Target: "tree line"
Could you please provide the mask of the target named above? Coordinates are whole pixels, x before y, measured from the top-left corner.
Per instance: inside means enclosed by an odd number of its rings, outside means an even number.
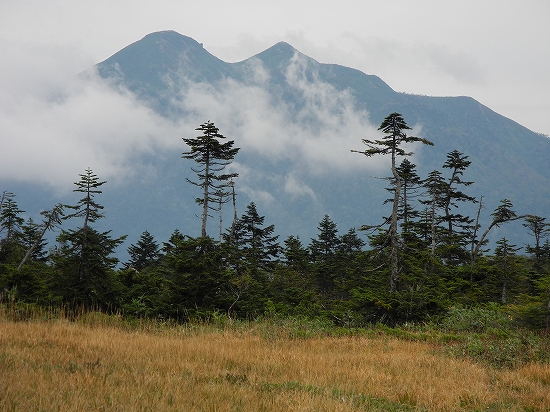
[[[479,224],[484,200],[468,195],[467,188],[474,183],[465,178],[471,163],[466,155],[456,150],[448,153],[441,169],[420,177],[404,146],[409,143],[434,144],[430,141],[405,134],[410,130],[400,113],[391,113],[378,128],[383,135],[380,140],[362,140],[367,149],[351,151],[366,156],[390,155],[391,175],[386,178],[391,215],[359,227],[368,240],[363,240],[354,228],[342,233],[335,222],[326,214],[318,224],[317,235],[306,244],[299,237],[290,236],[282,241],[252,201],[239,218],[235,200],[238,174],[225,171],[239,151],[210,120],[197,128],[201,136],[183,140],[190,150],[182,153],[182,159],[193,161],[196,180],[187,180],[200,191],[195,200],[201,211],[201,237],[192,237],[174,229],[169,239],[159,242],[146,230],[128,249],[129,261],[120,263],[113,253],[126,239],[94,229],[95,222],[105,216],[98,199],[104,183],[89,167],[79,178],[73,191],[82,197],[71,205],[59,204],[41,213],[43,220],[23,219],[14,194],[4,191],[0,201],[0,303],[26,302],[41,305],[120,312],[127,316],[172,318],[181,321],[210,313],[224,313],[230,317],[250,318],[268,315],[322,317],[332,319],[337,325],[358,326],[378,322],[392,324],[421,321],[443,314],[451,307],[458,305],[473,306],[494,303],[504,305],[525,325],[536,328],[550,328],[550,226],[544,217],[516,213],[509,199],[503,199],[491,215],[491,223],[485,228]],[[493,251],[488,250],[487,237],[494,228],[519,219],[534,241],[523,250],[505,238],[498,240]],[[219,232],[213,237],[207,233],[207,220],[219,217]],[[226,204],[232,204],[231,223],[224,229],[223,211]],[[463,214],[461,205],[475,205],[478,213],[473,217]],[[46,231],[57,231],[56,244],[49,247],[45,239]],[[63,227],[67,219],[76,223],[74,230]]]

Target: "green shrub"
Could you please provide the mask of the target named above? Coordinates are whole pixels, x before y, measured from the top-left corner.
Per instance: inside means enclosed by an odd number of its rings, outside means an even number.
[[[443,330],[447,332],[458,332],[485,333],[489,331],[512,332],[515,328],[514,322],[511,316],[507,313],[498,305],[494,303],[491,303],[483,306],[468,308],[461,306],[455,306],[450,309],[447,315],[438,322],[438,326]]]

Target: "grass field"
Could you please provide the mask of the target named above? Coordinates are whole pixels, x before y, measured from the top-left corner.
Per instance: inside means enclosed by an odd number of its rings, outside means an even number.
[[[527,363],[515,368],[496,368],[467,359],[449,356],[441,340],[418,341],[393,337],[382,331],[342,335],[312,334],[300,337],[284,331],[284,327],[269,322],[232,324],[214,327],[207,324],[165,326],[157,322],[132,326],[116,318],[100,314],[88,314],[73,322],[64,318],[17,321],[0,314],[0,410],[5,411],[418,411],[537,411],[550,410],[550,365],[541,363]]]

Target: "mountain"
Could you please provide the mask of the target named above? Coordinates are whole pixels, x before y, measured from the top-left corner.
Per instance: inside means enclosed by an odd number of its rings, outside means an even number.
[[[112,79],[117,83],[121,83],[143,100],[156,102],[155,108],[160,111],[168,111],[170,91],[174,83],[170,80],[184,76],[191,81],[198,82],[216,82],[222,78],[239,76],[233,67],[217,58],[205,50],[202,45],[190,38],[171,31],[165,31],[158,33],[153,33],[119,51],[105,61],[97,65],[98,72],[104,78]]]
[[[414,130],[435,144],[422,149],[412,158],[422,178],[433,169],[441,170],[447,154],[455,149],[467,155],[472,163],[463,180],[476,182],[464,189],[470,196],[483,197],[482,223],[486,226],[492,212],[504,197],[512,201],[518,214],[534,214],[546,217],[550,211],[550,140],[493,111],[470,97],[434,97],[396,92],[379,77],[340,65],[320,63],[283,42],[241,62],[227,63],[212,55],[197,41],[172,31],[163,31],[150,34],[121,50],[96,66],[97,72],[114,87],[128,89],[141,102],[170,121],[190,118],[205,107],[212,108],[200,122],[211,120],[242,150],[237,157],[241,175],[236,183],[240,215],[250,201],[255,201],[267,224],[273,223],[282,240],[291,235],[299,235],[306,244],[317,234],[317,226],[324,214],[329,214],[343,235],[349,228],[378,222],[390,213],[384,201],[388,196],[384,177],[390,174],[389,168],[359,169],[348,165],[376,161],[348,153],[350,149],[362,149],[361,139],[365,137],[360,128],[368,118],[371,135],[389,113],[399,112]],[[186,148],[183,142],[180,150],[143,154],[136,164],[155,169],[150,177],[137,179],[129,185],[106,188],[101,202],[106,205],[106,226],[116,234],[129,234],[127,244],[136,242],[141,232],[147,229],[162,243],[175,228],[193,236],[199,235],[198,208],[193,200],[195,189],[184,180],[193,177],[190,164],[179,158]],[[492,240],[505,236],[520,246],[532,241],[519,221],[497,230]],[[20,205],[35,201],[30,194],[17,195]],[[469,205],[466,213],[475,218],[478,205]],[[182,131],[181,136],[195,136],[194,128]],[[208,231],[215,237],[217,222]],[[340,154],[326,153],[338,149]]]
[[[307,62],[305,73],[307,79],[330,84],[337,90],[348,90],[353,94],[358,110],[367,110],[376,126],[390,113],[396,111],[402,114],[409,125],[422,124],[422,135],[435,143],[430,159],[434,160],[423,167],[428,170],[440,168],[446,153],[456,149],[468,155],[472,163],[469,172],[480,192],[492,200],[491,193],[498,197],[513,197],[521,201],[523,206],[541,213],[550,211],[550,163],[547,159],[550,152],[550,141],[513,121],[502,116],[470,97],[429,97],[395,92],[377,76],[365,74],[357,70],[333,64],[322,64],[302,54],[287,43],[281,42],[243,62],[225,63],[208,52],[195,40],[171,31],[151,33],[97,65],[101,77],[114,79],[165,115],[174,114],[169,102],[173,99],[174,87],[181,83],[181,79],[212,84],[228,78],[246,83],[251,60],[260,60],[269,74],[268,89],[271,95],[300,106],[300,91],[287,82],[285,73],[294,57],[299,55]]]

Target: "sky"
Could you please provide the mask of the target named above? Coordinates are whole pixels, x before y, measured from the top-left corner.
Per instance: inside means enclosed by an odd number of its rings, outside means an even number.
[[[111,179],[132,175],[132,159],[139,153],[153,152],[158,148],[181,151],[182,129],[196,127],[195,119],[174,123],[160,117],[127,93],[110,89],[98,79],[85,82],[75,76],[153,31],[173,30],[197,40],[210,52],[226,62],[237,62],[248,58],[284,40],[306,55],[322,63],[336,63],[379,76],[396,91],[435,96],[470,96],[497,112],[538,133],[550,135],[550,31],[547,20],[550,15],[550,4],[547,0],[501,1],[485,0],[450,2],[438,0],[379,1],[267,0],[261,2],[249,0],[185,2],[172,0],[96,0],[92,2],[68,0],[0,0],[0,180],[40,181],[64,191],[75,181],[74,177],[89,165],[103,177]],[[267,108],[255,103],[240,114],[250,127],[261,119],[275,123],[281,120]],[[328,133],[344,123],[372,131],[363,113],[350,113],[344,110],[342,117],[327,127]],[[339,103],[348,108],[346,97],[327,90],[325,109]],[[297,173],[285,177],[286,187],[308,193]],[[300,150],[309,154],[313,163],[330,160],[304,146]],[[203,93],[203,103],[216,103],[213,94]],[[290,133],[304,133],[306,144],[311,133],[289,129]],[[334,157],[334,167],[350,163]],[[242,88],[232,95],[230,103],[243,92]],[[326,137],[326,148],[332,145],[331,137]],[[226,123],[232,117],[225,112]],[[257,101],[266,104],[261,95]]]

